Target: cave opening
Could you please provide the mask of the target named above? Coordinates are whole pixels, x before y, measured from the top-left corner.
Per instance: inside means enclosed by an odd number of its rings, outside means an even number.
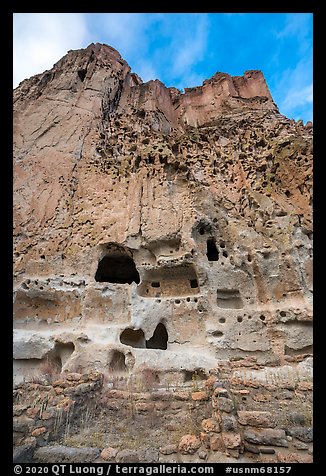
[[[122,352],[118,351],[115,350],[113,353],[110,364],[110,369],[113,371],[126,371],[127,369],[125,361],[125,356]]]
[[[165,325],[159,322],[152,336],[149,340],[146,340],[142,329],[135,330],[131,328],[127,328],[121,333],[120,338],[120,343],[136,348],[156,349],[167,350],[168,334]]]
[[[150,339],[146,341],[146,348],[151,349],[157,349],[166,350],[167,348],[168,334],[165,326],[161,323],[159,323],[156,328],[153,334],[153,335]]]
[[[140,277],[135,265],[134,260],[125,252],[120,251],[115,253],[109,254],[103,257],[98,264],[98,268],[95,275],[95,280],[98,282],[105,282],[123,284],[130,284],[134,281],[138,285],[140,281]]]
[[[199,369],[195,369],[194,371],[186,370],[183,371],[184,378],[184,382],[195,382],[201,380],[205,380],[207,379],[207,375],[206,374],[203,370]]]
[[[51,358],[48,358],[47,361],[43,364],[42,369],[43,373],[50,375],[53,374],[60,374],[62,371],[62,367],[63,367],[61,358],[58,355]]]
[[[130,328],[126,328],[121,334],[120,337],[120,341],[121,343],[132,347],[141,348],[145,348],[146,346],[146,342],[144,334],[144,332],[140,329],[135,330]]]
[[[79,79],[83,82],[86,76],[87,70],[85,69],[80,69],[82,70],[78,70],[77,72]]]
[[[53,373],[61,373],[64,366],[70,358],[75,350],[75,345],[71,342],[64,343],[62,342],[56,342],[54,348],[48,353],[46,361],[45,360],[43,371],[50,374]]]
[[[207,241],[207,250],[206,255],[208,259],[208,261],[218,261],[219,257],[219,253],[216,246],[215,241],[213,238],[209,238]]]

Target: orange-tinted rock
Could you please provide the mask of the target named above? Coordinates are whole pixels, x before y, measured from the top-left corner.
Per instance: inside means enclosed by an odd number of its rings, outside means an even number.
[[[216,382],[217,378],[216,376],[212,375],[205,381],[205,385],[208,389],[212,390],[214,387],[214,383]]]
[[[241,446],[241,436],[239,433],[229,432],[222,432],[221,434],[223,443],[227,449],[239,449]]]
[[[14,92],[14,317],[15,379],[19,381],[29,375],[40,375],[48,357],[58,364],[61,370],[82,374],[95,368],[107,372],[109,368],[135,377],[144,365],[152,372],[150,381],[139,382],[143,388],[158,382],[163,374],[170,374],[163,386],[175,388],[180,383],[206,379],[210,372],[218,373],[221,354],[227,362],[240,355],[259,356],[259,365],[276,365],[303,352],[308,355],[312,349],[312,128],[282,116],[273,101],[262,72],[249,70],[240,77],[218,72],[196,88],[186,88],[184,93],[157,80],[144,83],[112,47],[93,43],[84,50],[70,51],[49,70],[22,82]],[[69,394],[74,378],[55,388]],[[243,366],[253,368],[258,362],[243,358]],[[248,377],[246,384],[254,389],[261,385]],[[76,391],[87,392],[91,388],[86,385]]]
[[[32,432],[31,435],[32,437],[36,437],[41,435],[45,433],[46,433],[47,429],[44,427],[37,427],[39,428],[35,428]]]
[[[218,432],[220,431],[220,427],[218,422],[214,419],[212,418],[207,419],[203,420],[201,424],[204,431],[209,432]]]
[[[313,459],[312,455],[299,453],[292,453],[294,452],[286,453],[282,453],[278,452],[277,455],[277,461],[280,463],[312,463]]]
[[[210,437],[210,447],[212,451],[224,451],[225,447],[225,446],[222,439],[220,435],[215,434]]]
[[[191,395],[193,401],[205,401],[209,399],[208,394],[204,391],[200,391],[196,392],[193,392]]]
[[[105,461],[108,461],[114,459],[118,452],[118,450],[112,447],[108,447],[103,449],[100,455]]]
[[[178,446],[178,449],[181,454],[194,454],[198,449],[201,445],[201,442],[199,438],[194,435],[187,434],[189,435],[184,435],[181,439]]]

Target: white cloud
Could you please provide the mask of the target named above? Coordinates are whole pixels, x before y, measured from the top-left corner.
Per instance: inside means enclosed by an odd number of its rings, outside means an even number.
[[[312,14],[302,13],[292,13],[287,15],[285,27],[280,31],[275,34],[277,40],[281,41],[285,39],[292,38],[297,40],[298,44],[298,48],[301,55],[307,54],[308,49],[312,47],[312,34],[311,36],[312,28]]]
[[[158,73],[153,61],[148,59],[149,56],[148,51],[151,45],[151,36],[154,32],[150,29],[154,23],[160,20],[161,15],[157,14],[123,13],[111,13],[107,14],[89,15],[88,20],[96,25],[96,30],[98,35],[100,34],[101,40],[118,50],[121,55],[129,64],[134,72],[140,76],[144,82],[154,79],[159,78]]]
[[[290,88],[282,104],[282,107],[287,110],[290,110],[306,104],[312,104],[313,100],[313,84],[303,87],[295,88]]]
[[[204,80],[209,78],[204,77],[204,75],[202,75],[194,73],[189,73],[183,78],[179,82],[175,83],[175,87],[179,89],[190,88],[198,86],[201,86]]]
[[[151,16],[149,15],[136,13],[111,13],[109,14],[104,14],[96,15],[97,27],[101,29],[101,34],[109,45],[114,47],[120,52],[122,56],[126,56],[137,53],[146,41],[146,32],[148,24],[151,23]],[[90,20],[92,16],[90,15]]]
[[[135,72],[140,76],[144,83],[145,82],[152,80],[159,79],[159,76],[156,71],[152,64],[149,63],[149,62],[143,61],[138,64]]]
[[[180,83],[180,87],[190,87],[201,83],[203,78],[197,74],[196,67],[198,63],[202,58],[207,46],[208,18],[206,14],[184,14],[100,13],[83,14],[79,13],[16,13],[14,17],[14,56],[13,60],[14,72],[14,88],[24,79],[48,69],[71,49],[77,49],[85,47],[92,42],[102,42],[110,45],[117,49],[122,56],[130,65],[132,69],[145,81],[156,78],[168,83],[168,85]]]
[[[313,87],[312,78],[312,59],[310,55],[308,55],[296,64],[295,68],[285,70],[279,78],[274,78],[276,86],[273,96],[279,107],[281,113],[289,117],[297,118],[300,113],[300,110],[304,110],[305,117],[303,119],[308,120],[312,120]]]
[[[276,103],[279,107],[281,113],[291,118],[307,120],[312,120],[313,108],[313,92],[312,23],[312,14],[292,13],[286,16],[286,21],[283,29],[274,32],[277,48],[270,61],[270,67],[274,70],[274,74],[270,78],[273,97]]]
[[[15,87],[24,79],[48,69],[71,49],[76,49],[87,46],[88,34],[84,14],[72,13],[15,13],[13,21],[13,81]]]
[[[195,25],[190,24],[188,30],[182,30],[182,36],[177,34],[176,40],[174,43],[175,48],[174,51],[172,69],[172,73],[177,76],[184,75],[190,73],[192,68],[201,58],[206,49],[207,43],[208,24],[207,17],[205,14],[194,15]]]
[[[292,36],[302,38],[308,35],[310,30],[307,28],[308,24],[312,21],[312,14],[300,13],[292,13],[287,15],[285,27],[280,31],[276,33],[277,38],[291,37]]]

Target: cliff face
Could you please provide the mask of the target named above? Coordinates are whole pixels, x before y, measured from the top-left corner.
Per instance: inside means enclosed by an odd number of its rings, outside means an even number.
[[[223,360],[252,358],[256,365],[281,365],[288,361],[294,365],[312,352],[312,223],[312,128],[288,119],[279,113],[260,71],[247,71],[242,78],[218,73],[198,87],[187,89],[183,94],[175,88],[167,88],[158,80],[143,83],[114,49],[105,45],[93,44],[84,50],[71,51],[50,70],[22,82],[14,92],[14,279],[15,370],[17,379],[36,370],[45,359],[55,359],[63,369],[74,371],[113,368],[135,372],[144,365],[160,370],[179,372],[216,369]]]

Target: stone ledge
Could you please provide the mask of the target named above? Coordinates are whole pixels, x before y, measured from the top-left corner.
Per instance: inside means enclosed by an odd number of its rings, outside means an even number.
[[[264,428],[266,429],[244,429],[244,440],[250,443],[256,444],[277,446],[288,447],[288,443],[285,431],[281,429]]]

